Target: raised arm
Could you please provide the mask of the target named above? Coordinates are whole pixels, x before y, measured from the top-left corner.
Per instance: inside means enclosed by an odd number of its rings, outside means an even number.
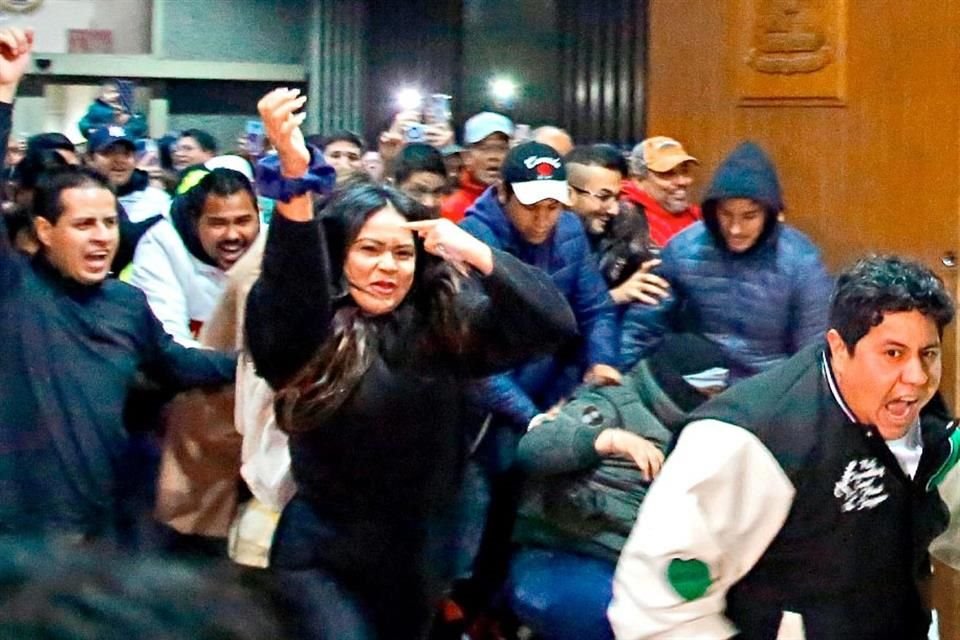
[[[311,193],[307,192],[277,201],[275,217],[268,232],[261,273],[248,298],[245,320],[247,343],[258,372],[275,388],[280,387],[308,361],[325,337],[332,314],[327,247],[322,228],[314,219]],[[258,104],[267,135],[277,149],[280,175],[275,180],[301,180],[307,175],[311,159],[300,128],[304,115],[295,113],[306,101],[296,90],[278,89],[268,94]],[[258,167],[258,180],[270,168]]]
[[[33,30],[13,27],[0,28],[0,172],[4,168],[3,163],[12,126],[12,104],[20,81],[29,63],[34,37]],[[6,291],[14,280],[19,258],[10,242],[5,222],[0,215],[0,291]]]

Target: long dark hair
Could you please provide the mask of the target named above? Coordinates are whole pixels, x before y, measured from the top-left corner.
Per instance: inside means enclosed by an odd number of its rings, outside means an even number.
[[[376,356],[382,326],[391,319],[412,320],[414,314],[427,321],[429,339],[446,351],[455,353],[464,347],[467,334],[464,322],[452,301],[461,286],[459,274],[446,262],[426,253],[419,238],[415,238],[416,262],[412,287],[399,307],[384,316],[367,316],[350,298],[343,272],[343,265],[350,247],[369,218],[389,205],[409,221],[428,219],[430,215],[419,204],[395,189],[365,181],[347,183],[326,203],[320,217],[326,236],[330,267],[331,287],[337,308],[332,317],[327,337],[304,367],[276,394],[275,409],[278,426],[288,434],[308,431],[325,423],[343,404],[352,393]]]

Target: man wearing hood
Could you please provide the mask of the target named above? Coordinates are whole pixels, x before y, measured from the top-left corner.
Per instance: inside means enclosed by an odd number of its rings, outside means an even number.
[[[720,346],[729,361],[733,380],[749,377],[785,359],[822,336],[826,328],[827,309],[832,282],[822,262],[819,250],[804,234],[777,219],[784,208],[779,180],[772,162],[756,144],[747,141],[738,146],[717,169],[702,205],[703,219],[674,237],[662,252],[661,274],[670,284],[671,295],[655,306],[635,304],[624,314],[621,357],[628,368],[654,350],[666,333],[678,330],[697,332]]]
[[[260,224],[256,198],[249,180],[240,172],[223,168],[208,170],[199,167],[184,177],[184,184],[195,182],[173,201],[169,220],[162,220],[150,229],[138,243],[129,282],[145,292],[151,308],[166,330],[180,343],[189,346],[198,346],[196,335],[215,307],[226,284],[228,270],[251,246],[259,234]]]

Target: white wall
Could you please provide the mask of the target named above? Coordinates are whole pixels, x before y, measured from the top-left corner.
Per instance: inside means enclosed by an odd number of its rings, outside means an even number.
[[[45,0],[38,9],[30,13],[0,12],[0,25],[32,26],[37,34],[35,50],[39,53],[68,53],[68,29],[104,29],[113,31],[113,54],[150,54],[152,0]],[[194,0],[180,0],[190,2]]]

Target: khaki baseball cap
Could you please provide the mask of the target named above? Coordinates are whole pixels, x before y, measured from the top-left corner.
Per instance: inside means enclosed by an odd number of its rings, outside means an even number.
[[[666,172],[685,162],[700,163],[697,159],[687,153],[683,147],[677,140],[663,136],[657,136],[643,140],[634,150],[634,155],[640,155],[644,166],[655,172]]]

